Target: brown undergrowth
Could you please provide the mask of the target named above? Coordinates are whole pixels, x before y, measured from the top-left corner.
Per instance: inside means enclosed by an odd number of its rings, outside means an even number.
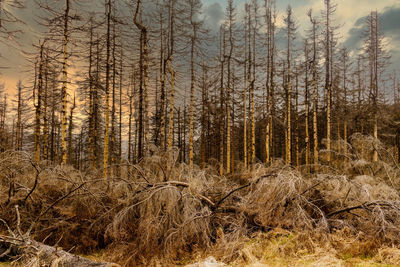
[[[35,240],[81,254],[90,254],[101,250],[105,260],[117,262],[124,266],[167,264],[185,264],[196,258],[212,255],[226,263],[244,264],[252,261],[256,262],[277,253],[282,256],[305,257],[318,254],[321,248],[334,254],[340,259],[347,255],[367,257],[379,257],[380,261],[390,264],[400,258],[398,253],[400,230],[399,168],[383,145],[368,137],[358,135],[351,137],[351,144],[336,143],[332,164],[317,166],[302,166],[296,169],[284,165],[278,160],[268,167],[259,164],[230,176],[219,177],[217,169],[211,165],[205,169],[195,167],[191,170],[186,164],[177,164],[177,151],[160,152],[153,148],[154,154],[135,165],[126,164],[113,168],[113,173],[121,173],[104,181],[96,170],[81,172],[68,167],[50,166],[43,162],[36,164],[25,152],[8,152],[0,155],[0,213],[2,234],[6,234],[7,226],[14,229],[17,219],[14,210],[18,204],[21,218],[21,228]],[[378,150],[381,161],[371,163],[372,148]],[[276,245],[274,249],[255,250],[254,242],[258,247]],[[341,153],[345,144],[348,154]],[[12,260],[12,255],[8,255],[2,259]],[[0,243],[0,255],[4,252]],[[310,174],[311,169],[319,170]]]

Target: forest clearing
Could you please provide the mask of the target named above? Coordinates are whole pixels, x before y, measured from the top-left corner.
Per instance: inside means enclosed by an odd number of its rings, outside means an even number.
[[[336,0],[120,0],[0,0],[0,266],[54,267],[129,266],[400,266],[400,83],[397,75],[400,59],[400,5],[398,1]]]

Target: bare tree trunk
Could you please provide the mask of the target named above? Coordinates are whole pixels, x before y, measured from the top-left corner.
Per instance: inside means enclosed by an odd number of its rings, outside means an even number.
[[[89,156],[90,164],[94,169],[96,166],[95,143],[94,142],[95,137],[94,136],[95,133],[94,128],[94,118],[95,120],[94,114],[95,110],[94,105],[95,101],[94,97],[93,80],[92,68],[93,62],[93,18],[90,18],[90,28],[89,55],[89,71],[88,69],[89,77],[89,130],[88,134]]]
[[[248,166],[248,162],[247,135],[247,82],[247,43],[248,33],[246,25],[244,28],[244,50],[243,77],[244,86],[243,89],[243,159],[245,168],[249,167]],[[246,15],[244,23],[246,24],[247,22],[247,18],[248,14],[246,11]]]
[[[163,12],[160,12],[160,61],[159,66],[160,84],[161,88],[160,105],[160,146],[161,150],[165,150],[166,146],[166,139],[165,132],[166,128],[165,126],[167,120],[166,117],[166,104],[165,106],[166,98],[165,90],[166,68],[166,61],[164,57],[164,40],[163,17]]]
[[[48,72],[49,68],[48,63],[48,59],[46,59],[44,75],[45,75],[45,82],[43,100],[43,158],[44,160],[48,160],[48,120],[47,116],[48,96],[48,82],[49,84],[48,77]]]
[[[73,135],[72,137],[73,131],[73,126],[74,128],[73,120],[73,116],[74,110],[76,107],[75,95],[74,94],[73,103],[73,104],[70,110],[69,122],[68,133],[68,162],[69,164],[73,164],[72,158],[73,140]]]
[[[64,33],[63,56],[63,66],[62,89],[61,93],[62,101],[62,164],[67,164],[67,100],[68,94],[67,90],[68,80],[68,50],[67,52],[69,41],[69,18],[70,4],[70,0],[65,0],[66,5],[64,19]]]
[[[219,120],[220,142],[219,146],[220,150],[219,155],[219,174],[222,176],[224,172],[224,132],[225,128],[224,111],[224,76],[225,53],[226,42],[225,37],[225,30],[224,26],[220,26],[220,64],[221,68],[220,81],[220,109]]]
[[[306,146],[305,157],[305,163],[307,170],[310,163],[310,143],[309,124],[309,105],[310,107],[309,98],[309,77],[308,79],[309,71],[309,62],[308,47],[308,43],[307,39],[306,39],[304,47],[305,55],[305,101],[304,99],[305,106],[305,142]]]
[[[396,138],[395,136],[396,140],[395,141],[396,145],[395,149],[396,153],[396,162],[399,163],[400,163],[400,126],[398,129],[397,127],[396,134]]]
[[[318,138],[318,119],[317,115],[318,111],[318,97],[317,76],[316,69],[317,51],[316,28],[317,23],[316,19],[312,17],[311,10],[308,14],[310,21],[312,24],[312,34],[313,50],[312,63],[311,61],[312,67],[312,73],[313,95],[313,137],[314,141],[313,152],[313,157],[314,171],[318,170],[319,159]]]
[[[167,69],[170,75],[170,88],[169,119],[168,142],[168,148],[171,149],[173,145],[173,136],[174,116],[174,109],[175,87],[175,77],[176,73],[172,67],[173,54],[174,48],[174,24],[175,16],[174,18],[175,12],[174,13],[175,5],[175,0],[170,0],[169,15],[169,50],[167,62]]]
[[[256,152],[255,128],[256,130],[255,108],[255,91],[256,69],[256,41],[257,19],[257,10],[256,1],[253,1],[254,14],[254,20],[252,40],[253,58],[252,60],[253,76],[251,80],[250,86],[251,108],[251,148],[252,152],[251,159],[252,164],[256,163],[255,162]]]
[[[113,21],[112,30],[112,50],[111,55],[112,59],[112,93],[111,122],[110,147],[109,152],[110,150],[110,176],[114,176],[115,172],[115,168],[116,158],[115,160],[116,152],[116,145],[117,147],[116,140],[116,71],[116,33],[116,24],[114,20],[115,18],[115,4],[112,9],[113,9],[112,17]]]
[[[22,85],[21,81],[19,81],[17,87],[18,92],[17,93],[17,116],[16,129],[16,133],[15,150],[18,151],[22,149],[22,134],[23,130],[22,119]]]
[[[40,52],[39,67],[38,76],[37,97],[37,102],[35,106],[35,132],[34,151],[34,158],[37,163],[40,161],[40,143],[41,121],[41,102],[43,82],[43,58],[44,43],[42,43],[40,47]],[[36,88],[34,88],[35,92]]]
[[[325,61],[326,70],[325,77],[325,87],[327,100],[327,135],[326,139],[327,157],[327,162],[331,162],[331,104],[332,97],[331,92],[331,86],[332,86],[330,74],[331,70],[331,47],[332,45],[331,40],[330,17],[331,9],[330,0],[325,0],[326,8],[326,18],[325,27],[326,25],[325,33],[326,37],[325,38],[325,44],[326,48]]]
[[[234,46],[233,37],[233,29],[232,29],[234,22],[234,13],[233,0],[228,0],[228,6],[227,11],[228,9],[229,32],[229,52],[227,60],[227,83],[226,94],[227,98],[226,103],[227,110],[226,113],[227,117],[227,121],[226,146],[227,144],[226,153],[226,173],[230,174],[231,170],[231,88],[232,84],[231,79],[232,74],[231,71],[231,60],[233,53]]]
[[[200,153],[201,161],[201,167],[205,169],[206,163],[206,127],[207,129],[206,122],[206,116],[207,116],[206,112],[206,108],[208,109],[207,95],[206,94],[207,86],[206,82],[207,70],[204,62],[203,60],[202,67],[202,85],[201,83],[202,91],[202,104],[201,125],[201,149]]]
[[[296,67],[296,74],[295,95],[295,158],[296,166],[300,166],[300,150],[299,145],[300,147],[299,140],[299,119],[298,112],[299,114],[298,108],[299,104],[298,103],[298,79],[299,71]]]
[[[292,130],[291,111],[292,107],[291,100],[292,96],[291,89],[291,41],[293,33],[293,29],[292,12],[290,5],[287,10],[287,16],[286,20],[287,26],[287,57],[286,61],[287,65],[287,71],[286,94],[286,133],[287,131],[286,140],[286,164],[291,165],[292,163]]]
[[[109,172],[108,174],[109,162],[109,140],[110,110],[110,91],[110,54],[111,40],[110,42],[111,7],[111,0],[108,0],[106,10],[107,8],[107,19],[106,54],[106,80],[105,91],[106,97],[105,110],[106,108],[105,115],[105,124],[104,143],[103,166],[103,174],[104,178],[108,178]]]
[[[195,77],[194,62],[195,44],[197,37],[197,25],[193,20],[193,11],[191,8],[190,20],[191,20],[193,35],[191,38],[191,60],[190,64],[191,72],[190,98],[190,123],[189,129],[190,127],[189,134],[189,165],[192,170],[193,167],[193,162],[194,150],[193,146],[194,130],[194,89]]]
[[[121,170],[122,154],[122,130],[123,124],[122,122],[123,118],[122,112],[123,104],[122,106],[123,99],[122,101],[123,81],[123,54],[123,50],[122,37],[121,40],[120,60],[119,77],[119,136],[118,145],[118,168],[117,166],[118,176],[122,175],[121,174]]]

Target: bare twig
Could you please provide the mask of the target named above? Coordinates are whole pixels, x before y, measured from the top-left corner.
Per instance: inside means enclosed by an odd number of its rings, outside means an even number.
[[[83,183],[74,189],[69,191],[69,192],[55,201],[41,213],[39,215],[31,225],[27,232],[28,237],[30,234],[30,233],[36,224],[41,218],[44,215],[52,208],[58,203],[68,197],[76,191],[83,187],[86,183],[85,181],[84,183]]]
[[[24,199],[23,202],[24,203],[26,202],[28,198],[29,198],[36,188],[38,183],[39,176],[41,172],[41,171],[36,164],[37,163],[35,163],[31,160],[30,162],[33,167],[34,167],[36,172],[34,184],[32,188]]]
[[[20,226],[21,222],[20,216],[19,209],[18,205],[15,205],[16,212],[17,218],[17,223],[16,227],[19,235],[20,237],[20,238],[24,239],[24,237],[21,230]]]

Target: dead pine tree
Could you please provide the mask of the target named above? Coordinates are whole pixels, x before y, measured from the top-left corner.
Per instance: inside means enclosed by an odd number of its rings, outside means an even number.
[[[313,159],[314,171],[318,171],[319,157],[319,150],[318,127],[318,102],[319,98],[317,74],[317,63],[318,59],[317,52],[318,54],[317,39],[317,26],[318,24],[316,19],[312,15],[312,9],[308,13],[309,18],[312,25],[311,30],[312,50],[312,54],[310,63],[311,67],[312,84],[313,94],[312,92],[313,112],[313,123],[312,121],[313,127]]]
[[[64,35],[63,52],[62,85],[61,95],[62,101],[62,164],[67,164],[67,109],[68,87],[68,52],[69,38],[70,34],[69,29],[70,23],[69,25],[70,17],[69,13],[70,11],[70,0],[65,0],[64,26]]]
[[[286,114],[286,123],[285,128],[286,126],[285,150],[285,161],[287,165],[292,165],[292,93],[291,86],[292,88],[291,79],[292,74],[291,71],[291,65],[292,49],[294,37],[296,29],[293,19],[292,14],[292,9],[290,5],[287,8],[287,13],[285,18],[286,28],[287,42],[286,65],[286,83],[285,87],[286,101],[286,106],[285,110]]]
[[[256,76],[257,71],[256,69],[257,65],[256,58],[256,53],[257,51],[256,46],[256,42],[258,30],[258,7],[257,0],[252,0],[251,7],[249,11],[249,20],[253,16],[253,20],[249,21],[249,27],[251,27],[252,34],[251,37],[251,45],[249,45],[249,50],[252,49],[252,54],[249,55],[252,56],[251,63],[252,67],[249,71],[252,69],[252,75],[250,85],[251,117],[251,163],[254,164],[256,156],[256,119],[255,108],[256,102],[255,104]]]
[[[103,176],[106,180],[108,178],[109,162],[109,140],[110,136],[109,132],[110,120],[110,70],[111,61],[110,63],[111,57],[111,0],[109,0],[105,3],[106,13],[107,26],[106,39],[106,66],[105,97],[105,120],[104,141],[103,164]]]
[[[16,120],[15,139],[15,143],[14,150],[19,151],[23,149],[24,132],[25,128],[25,121],[27,114],[27,109],[26,104],[27,100],[26,93],[26,89],[20,80],[19,80],[17,84],[16,102],[16,106],[15,110],[16,114]]]
[[[226,38],[226,31],[225,27],[221,24],[219,34],[220,39],[219,44],[219,52],[220,74],[220,87],[219,85],[220,93],[220,98],[219,121],[219,142],[220,140],[219,147],[219,174],[222,176],[224,173],[224,157],[225,125],[225,103],[224,80],[224,70],[225,60]]]
[[[340,54],[340,59],[342,75],[342,84],[343,100],[342,102],[344,115],[342,119],[343,123],[343,134],[344,148],[343,153],[346,157],[348,153],[348,145],[347,147],[348,139],[348,114],[347,116],[348,109],[347,105],[348,101],[348,79],[349,81],[348,74],[349,70],[351,67],[351,63],[348,49],[345,47],[341,49]]]
[[[304,71],[305,75],[304,80],[304,95],[305,117],[305,146],[306,144],[305,153],[305,163],[307,170],[310,163],[310,135],[309,131],[310,127],[310,102],[309,81],[309,69],[310,63],[309,65],[310,60],[309,53],[309,43],[307,37],[304,41]]]
[[[194,114],[195,106],[195,86],[196,78],[195,63],[195,58],[198,53],[199,48],[201,45],[202,37],[201,35],[205,33],[202,29],[204,22],[203,20],[199,20],[199,16],[202,8],[202,4],[200,0],[187,0],[188,18],[189,23],[188,27],[190,31],[188,38],[190,39],[190,95],[189,134],[189,162],[190,168],[193,168],[194,154],[194,124],[195,118]]]
[[[255,105],[255,78],[256,70],[255,53],[256,49],[255,47],[256,41],[256,37],[255,37],[257,25],[256,12],[257,7],[252,6],[247,4],[245,7],[247,16],[246,15],[247,21],[245,27],[247,27],[247,43],[248,47],[247,48],[248,53],[247,58],[248,63],[247,74],[247,78],[249,94],[249,108],[250,126],[251,124],[250,131],[251,136],[250,143],[250,153],[248,153],[248,164],[253,164],[255,161]]]
[[[204,168],[208,159],[210,158],[210,141],[208,137],[209,135],[209,123],[210,125],[209,116],[210,109],[208,95],[209,97],[209,85],[208,74],[209,66],[207,66],[203,58],[201,65],[201,80],[200,84],[201,90],[201,100],[202,105],[201,106],[202,110],[201,115],[201,124],[200,149],[201,149],[200,153],[201,167]]]
[[[76,107],[75,94],[74,94],[72,106],[70,108],[69,120],[68,129],[68,164],[72,165],[73,163],[73,156],[72,158],[73,152],[73,138],[74,120],[74,111]]]
[[[43,138],[42,143],[43,145],[42,150],[43,160],[47,161],[48,159],[48,118],[47,114],[48,104],[48,100],[49,82],[50,84],[49,77],[49,67],[50,61],[49,63],[49,59],[46,55],[45,63],[44,78],[44,83],[43,90],[44,88],[43,97]]]
[[[226,173],[230,174],[232,165],[231,158],[232,160],[232,139],[231,141],[232,128],[231,99],[231,93],[233,85],[234,72],[232,67],[233,63],[232,59],[234,51],[235,46],[234,31],[236,16],[235,12],[235,8],[233,4],[233,0],[228,0],[228,3],[226,11],[226,23],[228,26],[228,44],[229,48],[226,60],[227,60],[227,70],[226,93],[226,117],[227,115],[226,124],[227,122],[226,131]]]
[[[40,50],[39,61],[37,84],[37,89],[36,86],[36,82],[35,82],[33,90],[34,99],[34,103],[36,98],[36,104],[34,104],[35,107],[35,124],[34,137],[35,135],[34,144],[34,158],[36,163],[40,162],[41,156],[41,137],[41,108],[42,100],[43,80],[43,76],[44,46],[44,42],[40,44]]]
[[[373,123],[373,136],[375,140],[378,140],[378,120],[380,88],[381,78],[380,76],[387,64],[388,57],[384,48],[382,38],[383,40],[383,36],[380,31],[379,24],[379,19],[377,11],[373,11],[367,19],[367,25],[368,29],[366,43],[365,47],[366,51],[365,52],[369,62],[369,92]],[[373,157],[373,161],[376,162],[378,161],[378,152],[376,147],[374,147]]]
[[[165,25],[167,18],[164,11],[164,1],[159,1],[161,2],[157,2],[157,9],[159,28],[159,71],[158,75],[159,75],[160,96],[157,107],[158,109],[157,111],[158,117],[156,122],[158,123],[157,127],[156,132],[159,131],[159,143],[160,149],[164,151],[166,148],[167,141],[166,128],[166,124],[168,120],[166,110],[167,106],[166,91],[166,87],[167,57],[167,52],[166,52],[168,44],[166,33],[168,33],[168,30]]]
[[[265,83],[266,93],[266,112],[265,147],[265,161],[267,164],[271,162],[272,157],[273,143],[273,128],[274,92],[274,64],[275,42],[275,35],[274,31],[275,25],[275,12],[273,8],[275,4],[274,0],[264,0],[265,16],[265,23],[267,28],[266,35],[267,58],[266,67],[266,79]]]
[[[323,14],[325,20],[324,25],[324,36],[325,56],[324,54],[325,62],[325,87],[324,85],[326,100],[326,157],[326,161],[329,163],[331,160],[331,153],[332,131],[332,90],[333,76],[333,54],[335,43],[334,36],[334,32],[336,27],[332,25],[332,17],[336,10],[336,5],[332,4],[332,0],[324,0],[325,6],[325,10]]]
[[[89,24],[88,28],[89,40],[88,45],[89,43],[88,67],[88,81],[89,97],[88,120],[88,146],[90,166],[96,168],[96,159],[95,136],[95,121],[96,105],[97,99],[95,99],[95,86],[94,81],[95,81],[93,73],[94,57],[94,19],[92,15],[89,19]]]
[[[248,166],[248,150],[247,129],[247,92],[248,88],[247,81],[248,83],[247,74],[247,70],[248,64],[247,60],[248,56],[248,48],[247,43],[248,35],[248,28],[246,25],[248,22],[248,17],[247,19],[248,14],[247,10],[248,8],[247,4],[245,5],[246,9],[243,25],[244,23],[244,43],[243,45],[244,49],[243,57],[244,55],[243,62],[243,116],[243,162],[245,167],[247,168]]]
[[[174,108],[175,94],[175,85],[176,71],[173,69],[172,62],[174,54],[174,41],[175,19],[175,0],[171,0],[169,4],[169,31],[167,63],[166,62],[168,72],[170,75],[170,91],[169,112],[168,135],[168,149],[171,149],[173,147],[174,123],[174,114],[175,106]]]

